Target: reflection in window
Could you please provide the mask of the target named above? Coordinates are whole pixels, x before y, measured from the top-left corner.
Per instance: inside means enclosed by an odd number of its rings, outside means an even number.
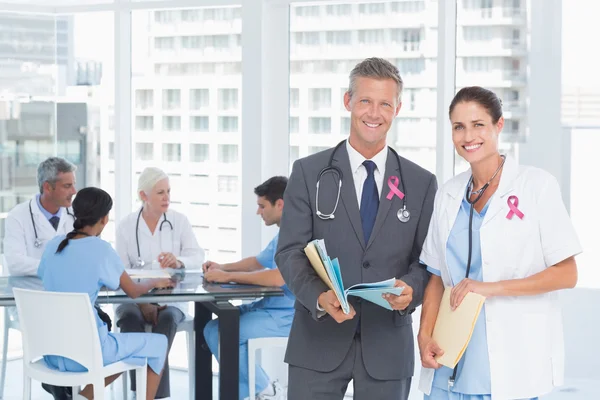
[[[190,89],[190,109],[196,110],[209,107],[209,89]]]
[[[352,31],[328,31],[326,34],[326,40],[327,44],[334,45],[351,45],[352,41]]]
[[[237,132],[238,130],[238,118],[229,116],[227,117],[218,117],[218,131],[221,132]]]
[[[299,97],[299,89],[297,88],[290,88],[290,107],[293,108],[298,108],[300,103]]]
[[[327,5],[326,7],[326,11],[327,15],[336,16],[334,17],[346,16],[351,15],[352,11],[352,5],[348,4],[336,4],[332,5]]]
[[[219,89],[218,93],[219,109],[222,110],[233,110],[238,108],[238,89]]]
[[[385,12],[385,3],[371,3],[367,4],[360,4],[359,7],[359,13],[364,14],[384,14]]]
[[[156,49],[171,50],[175,48],[175,38],[173,37],[158,37],[154,39],[156,40],[154,45]]]
[[[177,116],[163,116],[163,131],[180,131],[181,129],[181,117]]]
[[[290,117],[289,124],[290,124],[289,129],[290,133],[298,133],[299,131],[299,118],[297,117]]]
[[[325,108],[331,108],[331,89],[321,88],[310,88],[309,91],[309,106],[311,110],[317,110]]]
[[[221,163],[234,163],[238,162],[238,145],[233,145],[228,144],[226,145],[218,145],[218,161]]]
[[[303,17],[315,17],[319,16],[320,10],[319,11],[319,6],[297,6],[296,8],[295,6],[296,16]]]
[[[75,164],[79,164],[82,162],[81,147],[82,143],[78,140],[58,140],[57,145],[57,156],[62,157]]]
[[[309,125],[309,133],[316,134],[326,134],[331,133],[331,119],[326,117],[311,117],[308,119]]]
[[[162,146],[163,153],[162,157],[163,161],[172,162],[181,162],[181,144],[175,143],[164,143]]]
[[[162,93],[163,93],[163,102],[162,100],[163,109],[166,110],[179,109],[181,105],[181,94],[179,89],[164,89]]]
[[[135,148],[136,160],[145,161],[149,161],[153,160],[154,156],[153,152],[154,144],[152,143],[136,143]]]
[[[154,129],[154,123],[153,117],[149,116],[136,116],[135,121],[136,130],[145,131],[150,131]]]
[[[190,131],[195,132],[208,132],[209,130],[209,117],[207,116],[194,116],[190,117]]]
[[[149,89],[139,89],[135,91],[136,103],[136,108],[141,109],[148,109],[153,107],[153,90]]]
[[[229,193],[238,192],[238,176],[218,176],[217,181],[217,188],[218,192],[225,192]]]
[[[209,144],[190,144],[190,162],[204,162],[209,161]]]
[[[367,29],[365,30],[360,30],[358,36],[360,44],[382,44],[384,40],[384,29]]]
[[[293,162],[300,158],[299,153],[299,147],[297,146],[290,146],[290,151],[289,155],[290,161],[290,171],[293,164]]]

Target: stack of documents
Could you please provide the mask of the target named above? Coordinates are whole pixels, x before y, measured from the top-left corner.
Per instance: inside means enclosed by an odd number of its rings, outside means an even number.
[[[309,243],[304,250],[311,264],[319,276],[323,281],[336,295],[340,303],[344,313],[350,314],[350,307],[347,297],[352,296],[360,297],[364,299],[387,309],[392,310],[390,303],[381,296],[385,293],[388,293],[396,295],[400,295],[404,288],[394,286],[395,282],[394,278],[379,282],[358,284],[352,286],[347,289],[344,289],[340,267],[337,257],[332,260],[327,254],[324,241],[323,239],[317,239]]]
[[[132,279],[146,279],[167,278],[171,278],[170,269],[162,269],[158,270],[154,269],[124,269]]]
[[[452,287],[447,287],[444,291],[432,337],[444,352],[442,356],[437,357],[436,361],[441,364],[450,368],[454,368],[461,358],[465,351],[470,340],[479,315],[485,300],[484,296],[471,292],[466,295],[460,305],[453,312],[450,303],[450,298]]]

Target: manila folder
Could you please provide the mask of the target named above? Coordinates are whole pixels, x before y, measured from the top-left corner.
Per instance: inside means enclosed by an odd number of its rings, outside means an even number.
[[[471,338],[478,317],[485,300],[484,296],[471,292],[467,294],[459,306],[453,312],[450,305],[450,298],[452,287],[446,287],[442,299],[433,333],[433,338],[439,346],[445,353],[441,356],[437,357],[436,361],[441,364],[450,368],[454,368],[461,358],[464,353]]]
[[[317,250],[314,243],[310,242],[304,249],[306,255],[315,271],[316,271],[318,275],[328,287],[332,290],[334,290],[333,284],[326,271],[325,267]]]

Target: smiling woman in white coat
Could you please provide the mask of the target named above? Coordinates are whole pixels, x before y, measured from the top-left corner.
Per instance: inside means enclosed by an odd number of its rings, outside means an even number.
[[[520,165],[513,159],[499,153],[498,139],[504,125],[501,102],[493,92],[479,87],[470,87],[459,90],[452,102],[449,111],[456,152],[470,164],[470,170],[455,177],[440,188],[436,195],[433,214],[420,259],[432,274],[425,292],[418,340],[423,368],[420,385],[426,400],[494,400],[535,399],[563,383],[564,358],[562,321],[557,290],[575,287],[577,280],[577,266],[574,258],[582,249],[563,202],[557,180],[547,172],[537,168]],[[443,293],[446,287],[451,287],[450,305],[455,309],[468,292],[483,295],[486,299],[465,352],[454,370],[436,363],[436,357],[444,352],[431,337]]]
[[[145,168],[139,178],[138,185],[139,197],[143,204],[141,208],[128,215],[120,224],[117,230],[116,249],[126,268],[155,269],[164,268],[173,268],[200,269],[204,261],[204,251],[198,244],[190,223],[185,215],[170,209],[170,186],[168,176],[160,168]],[[121,332],[144,332],[146,324],[151,324],[153,333],[161,333],[167,335],[169,351],[177,330],[177,325],[185,320],[187,311],[186,304],[163,305],[153,304],[122,304],[116,310],[117,325]],[[157,400],[170,396],[168,357],[156,396]],[[135,380],[132,376],[131,382],[132,390],[135,391]]]

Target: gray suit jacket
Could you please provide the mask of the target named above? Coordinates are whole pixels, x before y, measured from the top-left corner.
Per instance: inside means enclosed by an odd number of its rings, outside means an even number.
[[[341,364],[351,346],[359,321],[361,325],[361,339],[364,364],[371,377],[382,380],[403,379],[413,376],[414,368],[414,349],[411,312],[421,303],[430,274],[419,263],[419,255],[429,226],[437,184],[434,174],[401,157],[402,171],[406,193],[407,207],[411,213],[411,221],[401,224],[396,215],[403,202],[396,195],[390,201],[386,197],[389,191],[387,184],[390,175],[400,177],[397,159],[389,149],[378,214],[369,242],[364,242],[358,203],[346,146],[342,144],[335,154],[333,162],[344,173],[339,204],[333,220],[322,221],[316,214],[315,199],[317,175],[328,164],[333,148],[295,161],[284,196],[284,209],[280,229],[276,262],[289,288],[296,296],[296,310],[286,354],[286,363],[321,372],[331,372]],[[355,318],[340,324],[328,316],[317,318],[316,303],[319,295],[328,289],[311,267],[303,249],[312,239],[324,239],[329,256],[339,259],[345,288],[358,283],[379,281],[395,277],[404,281],[414,289],[413,300],[405,313],[390,311],[366,301],[359,301],[354,297],[348,298],[358,314]],[[319,211],[329,214],[334,206],[337,194],[338,182],[334,174],[327,173],[322,177],[319,192]]]

